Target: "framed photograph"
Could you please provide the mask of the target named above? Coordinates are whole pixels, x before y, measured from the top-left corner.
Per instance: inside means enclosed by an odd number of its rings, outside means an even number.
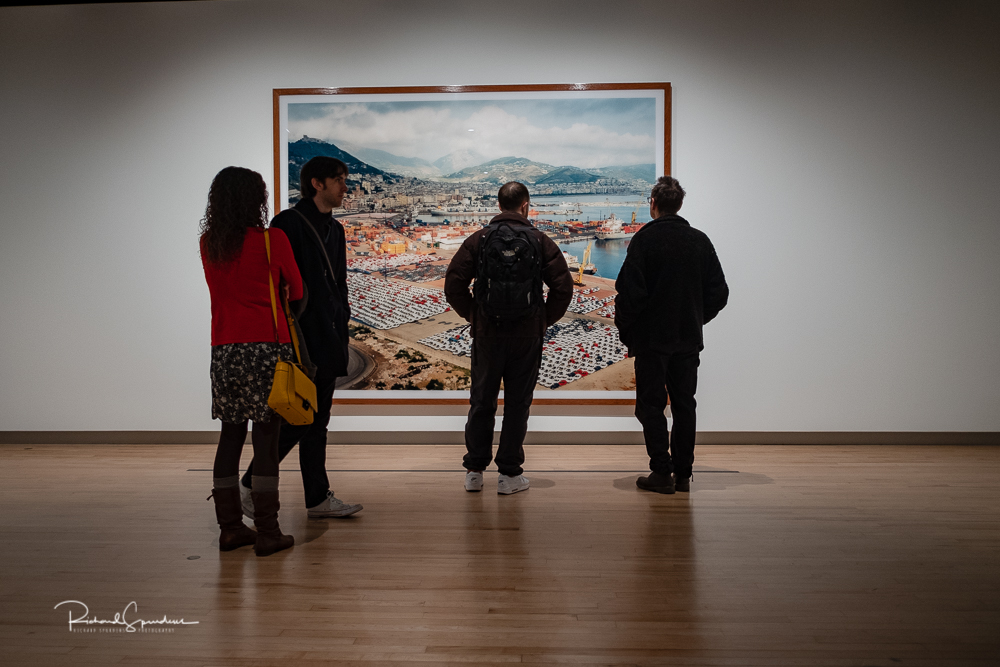
[[[508,181],[524,182],[531,194],[530,219],[562,248],[577,286],[567,315],[547,332],[535,400],[557,404],[588,402],[582,395],[615,403],[632,402],[634,370],[614,326],[614,284],[631,237],[649,218],[648,195],[658,176],[670,173],[671,91],[669,83],[376,88],[274,89],[275,212],[295,204],[300,197],[299,170],[313,156],[326,155],[342,159],[350,169],[343,209],[333,212],[347,232],[348,281],[351,297],[351,372],[339,384],[338,396],[352,400],[371,399],[465,403],[470,381],[471,339],[465,322],[449,308],[442,291],[448,261],[466,238],[498,215],[497,190]],[[400,394],[399,390],[422,390],[422,394]]]

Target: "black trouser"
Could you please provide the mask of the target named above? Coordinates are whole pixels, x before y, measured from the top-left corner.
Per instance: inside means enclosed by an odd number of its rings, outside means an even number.
[[[232,477],[238,475],[239,462],[246,439],[249,424],[245,421],[241,423],[222,422],[220,437],[213,468],[213,477],[218,478]],[[258,468],[262,476],[278,477],[278,438],[281,421],[279,417],[269,422],[262,423],[254,422],[252,429],[252,441],[254,456],[258,461]]]
[[[504,413],[498,450],[495,458],[500,474],[511,476],[520,475],[523,471],[524,454],[523,445],[531,403],[540,365],[542,338],[486,338],[478,337],[473,339],[470,409],[465,430],[467,453],[462,462],[467,470],[484,470],[492,460],[492,445],[498,396],[502,379],[504,387]]]
[[[696,424],[696,401],[697,373],[700,362],[699,353],[663,354],[652,352],[639,352],[635,356],[636,400],[635,415],[641,423],[651,470],[661,474],[675,473],[678,478],[691,477],[694,455]],[[668,424],[664,413],[669,396],[673,426],[668,437]]]
[[[317,409],[312,423],[307,425],[290,425],[282,422],[278,443],[278,459],[282,461],[295,446],[299,444],[299,461],[303,482],[306,508],[314,507],[324,501],[330,488],[330,484],[326,471],[327,429],[336,381],[336,377],[317,375],[315,381],[317,389]],[[243,478],[243,485],[249,487],[253,470],[253,461]]]

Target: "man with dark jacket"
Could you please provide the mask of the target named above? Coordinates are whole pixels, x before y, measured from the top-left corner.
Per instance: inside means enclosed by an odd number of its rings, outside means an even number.
[[[279,460],[283,459],[298,443],[300,468],[303,480],[307,513],[310,518],[344,517],[360,511],[363,505],[345,503],[334,496],[326,472],[327,429],[337,377],[347,375],[350,311],[346,278],[346,243],[344,228],[332,215],[332,209],[340,207],[347,191],[346,180],[348,168],[341,160],[320,155],[311,159],[301,169],[300,178],[302,197],[293,207],[278,214],[271,222],[272,227],[282,230],[287,236],[306,289],[306,301],[297,321],[312,363],[316,365],[317,406],[312,424],[299,426],[282,423],[279,439]],[[253,468],[252,461],[242,481],[244,512],[252,513],[252,504],[248,495]]]
[[[652,474],[636,479],[638,488],[666,494],[690,490],[695,443],[697,371],[703,346],[702,326],[713,319],[727,303],[729,292],[720,262],[709,238],[678,215],[685,193],[676,179],[663,175],[652,189],[649,212],[653,220],[645,225],[633,236],[616,282],[615,319],[620,338],[634,358],[636,386],[636,416],[641,423]],[[665,414],[669,396],[673,425],[669,437]]]
[[[486,227],[467,238],[449,264],[445,280],[445,296],[455,312],[470,322],[473,337],[470,409],[465,430],[467,453],[462,462],[467,471],[465,485],[466,491],[481,491],[483,484],[482,472],[492,460],[492,444],[500,383],[504,383],[504,413],[496,462],[499,468],[498,493],[506,495],[529,489],[529,481],[523,474],[524,451],[523,445],[531,403],[541,361],[542,343],[546,328],[559,320],[565,313],[572,297],[572,280],[564,257],[556,244],[527,220],[530,204],[528,189],[519,182],[509,182],[500,188],[498,198],[501,213]],[[482,296],[474,298],[468,287],[481,271],[480,255],[484,241],[491,252],[494,247],[493,234],[506,234],[511,240],[511,249],[520,240],[530,242],[540,275],[531,311],[519,319],[507,320],[484,308]],[[541,281],[550,287],[547,303],[542,301]],[[477,284],[477,294],[486,287],[484,277],[483,285]]]

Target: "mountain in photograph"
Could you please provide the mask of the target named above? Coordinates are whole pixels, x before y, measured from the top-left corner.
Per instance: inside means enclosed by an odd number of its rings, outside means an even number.
[[[649,183],[655,183],[657,179],[656,168],[655,164],[651,163],[647,164],[640,164],[621,166],[613,166],[588,169],[589,172],[597,175],[603,178],[609,178],[623,180],[633,180],[638,179],[643,180]]]
[[[362,160],[369,165],[383,171],[410,177],[425,179],[432,179],[440,177],[442,172],[438,166],[420,158],[406,157],[396,155],[386,151],[362,147],[348,142],[341,142],[340,147],[344,150]]]
[[[536,162],[520,157],[509,156],[486,162],[449,174],[444,178],[462,181],[473,182],[487,182],[501,184],[511,181],[519,181],[527,183],[534,183],[540,178],[557,168],[550,165]]]
[[[486,161],[476,152],[467,150],[457,151],[440,158],[432,163],[420,158],[406,157],[345,142],[340,146],[315,138],[304,136],[288,146],[290,191],[299,189],[298,177],[301,166],[312,157],[323,155],[338,158],[346,163],[352,175],[379,175],[389,179],[401,176],[434,181],[441,180],[501,184],[514,180],[538,185],[575,184],[594,183],[601,179],[640,180],[655,182],[655,164],[643,164],[583,169],[568,165],[558,167],[521,157],[511,156]]]
[[[569,165],[556,167],[548,164],[532,161],[525,158],[510,156],[467,167],[456,172],[447,174],[446,179],[470,182],[487,182],[500,184],[513,180],[540,185],[593,183],[603,179],[615,179],[628,181],[639,179],[652,183],[656,181],[654,164],[644,164],[583,169]]]
[[[351,174],[377,175],[388,176],[386,172],[370,165],[351,154],[330,143],[304,135],[300,140],[288,144],[289,174],[289,190],[300,190],[299,170],[310,159],[317,156],[327,156],[339,159],[347,165]]]
[[[577,183],[592,183],[597,181],[601,178],[595,174],[585,170],[570,166],[561,166],[553,169],[546,174],[536,180],[534,184],[554,184]]]
[[[338,145],[305,136],[299,141],[307,143],[296,150],[307,160],[313,153],[329,155],[343,160],[342,153],[350,156],[358,166],[357,170],[349,163],[352,173],[371,173],[362,169],[362,164],[381,172],[428,180],[437,180],[448,174],[485,162],[486,158],[475,151],[465,150],[455,151],[432,162],[420,158],[400,156],[387,151],[365,147],[346,141],[341,141]],[[291,148],[294,144],[290,144],[290,160]]]
[[[439,169],[441,174],[449,174],[474,166],[481,164],[487,161],[486,157],[472,150],[460,150],[455,151],[436,160],[432,164]]]

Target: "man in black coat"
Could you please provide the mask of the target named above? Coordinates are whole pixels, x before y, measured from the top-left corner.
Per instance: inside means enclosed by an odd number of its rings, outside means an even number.
[[[703,342],[702,326],[716,316],[727,304],[729,291],[719,259],[709,238],[678,215],[685,193],[676,179],[664,175],[653,188],[650,199],[650,214],[653,219],[634,234],[616,282],[615,319],[620,338],[634,358],[636,385],[636,417],[641,422],[652,474],[636,479],[638,488],[661,493],[689,492],[693,466],[696,426],[696,400],[697,373]],[[674,426],[669,434],[665,411],[669,398]]]
[[[333,495],[326,471],[327,431],[336,379],[347,374],[350,311],[346,278],[346,242],[344,228],[332,215],[332,209],[340,207],[347,191],[346,180],[349,168],[341,161],[332,157],[321,156],[310,159],[301,169],[300,178],[302,197],[293,207],[278,214],[271,222],[272,227],[282,230],[288,238],[306,290],[306,301],[297,321],[312,363],[316,365],[317,406],[312,424],[299,426],[282,423],[279,439],[279,461],[297,444],[309,518],[344,517],[360,511],[363,505],[344,503]],[[253,466],[251,462],[241,484],[244,512],[252,517],[252,505],[249,494]]]

